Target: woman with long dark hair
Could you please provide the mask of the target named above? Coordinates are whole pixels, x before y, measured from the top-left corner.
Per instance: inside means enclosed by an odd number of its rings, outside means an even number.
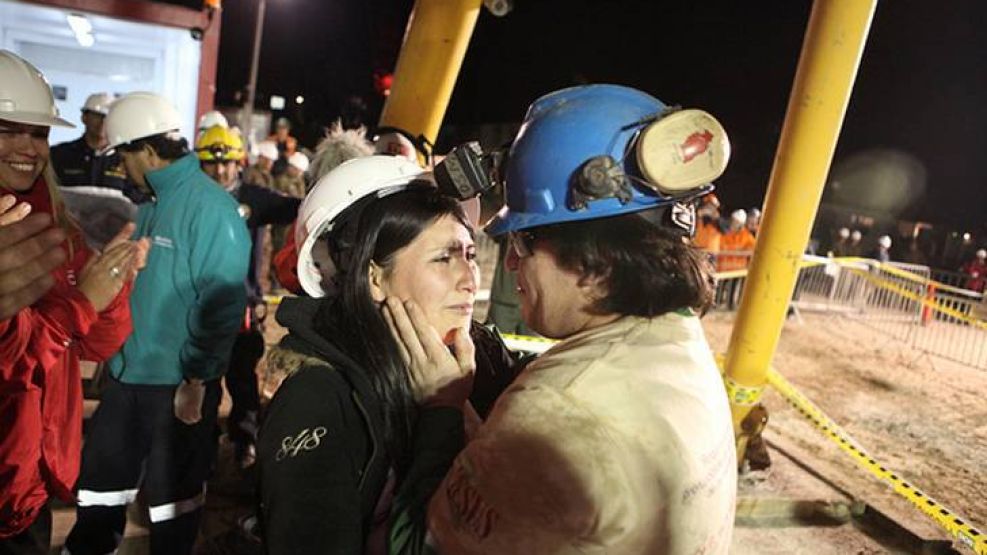
[[[487,362],[503,350],[479,329],[471,330],[473,305],[479,281],[472,227],[457,200],[443,196],[416,164],[396,157],[372,156],[347,162],[320,180],[300,209],[298,232],[300,282],[314,298],[285,299],[276,317],[290,332],[267,360],[287,374],[268,410],[258,443],[263,536],[269,553],[342,553],[383,552],[390,496],[394,486],[405,480],[409,460],[423,458],[447,466],[464,442],[464,400],[469,396],[476,357]],[[480,414],[513,375],[503,370],[493,377],[487,371],[476,406]],[[480,355],[475,354],[472,336],[480,338]]]

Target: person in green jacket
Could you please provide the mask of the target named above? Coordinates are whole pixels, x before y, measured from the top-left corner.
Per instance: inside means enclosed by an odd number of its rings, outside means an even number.
[[[139,208],[136,235],[150,238],[152,246],[144,271],[134,285],[131,300],[134,332],[109,364],[111,378],[93,418],[83,452],[78,491],[77,521],[64,545],[70,554],[105,553],[116,551],[126,523],[126,506],[143,486],[149,507],[151,553],[181,554],[192,552],[204,502],[205,483],[215,455],[217,410],[221,395],[219,380],[226,368],[234,338],[244,319],[247,298],[243,285],[249,264],[250,238],[235,201],[200,169],[198,160],[178,133],[182,118],[166,99],[151,93],[133,93],[115,101],[106,120],[109,148],[119,152],[129,177],[154,199]]]

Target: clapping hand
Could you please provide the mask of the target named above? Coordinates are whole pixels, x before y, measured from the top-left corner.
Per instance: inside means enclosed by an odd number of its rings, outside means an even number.
[[[20,310],[31,305],[44,295],[54,284],[52,272],[65,261],[66,255],[61,245],[65,238],[64,230],[51,226],[52,221],[49,214],[36,214],[28,216],[32,207],[25,202],[15,207],[16,199],[13,195],[5,195],[0,198],[0,321],[10,318]]]
[[[97,312],[103,311],[119,293],[125,283],[133,279],[144,266],[150,245],[146,237],[136,242],[129,239],[135,228],[134,223],[127,223],[106,246],[103,252],[91,258],[81,272],[78,286],[80,290],[90,301]]]

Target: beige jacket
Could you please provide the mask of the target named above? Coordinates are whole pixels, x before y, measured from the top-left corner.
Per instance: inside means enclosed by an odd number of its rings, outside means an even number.
[[[429,512],[430,541],[443,553],[528,554],[580,553],[647,554],[727,554],[733,526],[736,494],[736,461],[731,420],[723,384],[697,317],[670,314],[653,319],[628,317],[562,341],[529,366],[500,398],[487,421],[457,459],[432,501]]]

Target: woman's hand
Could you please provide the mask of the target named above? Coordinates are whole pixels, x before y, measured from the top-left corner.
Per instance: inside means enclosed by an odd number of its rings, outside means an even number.
[[[97,312],[102,312],[119,293],[125,282],[131,280],[143,266],[148,248],[146,238],[136,242],[128,239],[135,229],[134,223],[127,223],[107,245],[104,251],[90,259],[80,274],[78,288],[89,300]]]
[[[462,328],[455,330],[452,353],[442,342],[439,334],[426,319],[420,308],[411,299],[402,303],[398,298],[388,297],[382,311],[410,371],[416,400],[424,406],[446,406],[462,408],[472,390],[472,382],[475,369],[475,349],[467,329]]]
[[[66,255],[60,245],[65,239],[64,231],[56,227],[51,227],[52,221],[50,215],[41,213],[27,218],[22,221],[0,225],[0,321],[10,318],[22,309],[28,307],[44,295],[54,284],[54,278],[51,273],[65,261]]]
[[[30,214],[32,206],[29,203],[23,202],[15,206],[16,202],[16,197],[12,195],[4,195],[0,197],[0,227],[8,226],[20,221]]]

